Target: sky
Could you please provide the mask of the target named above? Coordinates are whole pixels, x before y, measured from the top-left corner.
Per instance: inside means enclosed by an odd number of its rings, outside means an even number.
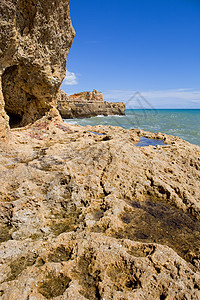
[[[73,26],[76,32],[75,39],[67,59],[67,72],[66,77],[61,87],[68,94],[96,89],[104,93],[104,100],[111,101],[123,101],[132,109],[135,104],[129,100],[138,92],[148,107],[163,108],[186,108],[200,109],[200,0],[122,0],[70,0],[70,12]]]

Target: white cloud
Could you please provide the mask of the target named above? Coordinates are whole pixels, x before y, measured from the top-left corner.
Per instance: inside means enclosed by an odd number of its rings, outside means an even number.
[[[193,101],[193,100],[196,101],[196,100],[200,101],[200,91],[196,91],[191,89],[178,89],[174,90],[168,90],[154,91],[150,91],[144,92],[142,93],[144,97],[153,98],[176,98],[188,100]]]
[[[66,72],[66,76],[63,82],[64,85],[77,85],[78,83],[77,77],[76,77],[75,73],[67,71]]]
[[[197,105],[200,104],[200,90],[182,88],[182,89],[157,90],[145,91],[140,91],[140,95],[144,97],[141,101],[144,105],[146,101],[147,106],[152,105],[157,108],[173,107],[180,108],[197,108]],[[129,105],[132,109],[134,105],[138,104],[140,100],[137,98],[141,96],[139,96],[136,91],[132,90],[113,90],[104,92],[104,96],[105,100],[116,101],[123,101]],[[131,99],[132,96],[132,101]]]

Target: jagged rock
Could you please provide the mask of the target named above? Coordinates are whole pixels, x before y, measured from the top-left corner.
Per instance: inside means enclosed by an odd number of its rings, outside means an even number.
[[[0,141],[0,193],[1,197],[0,220],[0,294],[2,300],[49,299],[113,299],[145,299],[149,300],[166,299],[200,299],[200,219],[199,215],[200,205],[200,148],[186,142],[179,138],[159,133],[154,134],[138,130],[125,130],[121,128],[108,126],[84,127],[63,123],[59,117],[51,121],[44,117],[26,128],[11,130],[11,139]],[[165,140],[165,146],[136,147],[136,144],[141,136]]]
[[[103,101],[103,94],[95,90],[92,92],[84,92],[68,96],[65,92],[61,91],[61,97],[58,103],[58,109],[62,117],[66,119],[71,118],[85,118],[100,115],[108,116],[109,115],[125,115],[126,105],[122,102],[109,102]]]
[[[41,117],[55,105],[58,96],[60,85],[66,73],[66,58],[74,37],[74,31],[71,22],[69,12],[69,0],[63,0],[56,1],[44,0],[36,1],[34,0],[2,0],[0,4],[0,79],[2,86],[0,94],[0,128],[1,132],[5,132],[5,127],[8,126],[5,111],[10,116],[10,126],[22,126],[32,122]]]
[[[92,92],[83,92],[74,94],[69,96],[70,99],[80,100],[97,101],[103,101],[103,93],[99,92],[98,91],[94,89]]]
[[[4,138],[7,134],[9,128],[8,123],[8,117],[4,109],[4,101],[2,92],[1,83],[1,79],[0,81],[0,138]],[[1,77],[1,71],[0,73],[0,79]]]
[[[200,299],[200,159],[200,148],[186,142],[179,138],[159,133],[155,134],[138,130],[125,130],[121,128],[108,126],[84,127],[64,124],[54,104],[60,96],[59,87],[65,72],[65,59],[73,39],[74,33],[70,22],[68,1],[30,0],[2,0],[0,4],[1,21],[0,26],[0,75],[0,136],[4,137],[9,127],[7,114],[11,117],[10,124],[14,126],[35,122],[23,128],[9,130],[9,138],[0,138],[0,296],[1,300],[84,299],[143,299],[147,300],[168,299]],[[165,145],[161,146],[136,147],[141,136],[148,138],[163,139]],[[83,94],[80,101],[91,103],[91,94]],[[93,96],[101,97],[95,103],[102,103],[101,95],[93,90]]]

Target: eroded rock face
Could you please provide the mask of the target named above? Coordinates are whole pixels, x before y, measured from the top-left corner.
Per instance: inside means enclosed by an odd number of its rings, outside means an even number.
[[[0,25],[1,48],[0,67],[0,132],[3,137],[9,127],[5,110],[11,117],[11,123],[13,127],[37,121],[25,127],[11,130],[9,139],[0,139],[0,298],[4,300],[81,299],[126,299],[143,299],[147,300],[172,299],[200,300],[200,148],[176,137],[108,126],[83,127],[64,124],[59,115],[55,117],[57,110],[51,107],[59,95],[58,91],[61,81],[65,74],[65,59],[74,36],[69,16],[68,1],[34,1],[8,1],[1,0],[0,7],[2,19]],[[136,147],[140,136],[165,140],[165,146]]]
[[[8,120],[9,120],[7,115],[4,109],[4,101],[3,97],[1,83],[1,79],[0,81],[0,138],[2,138],[6,136],[9,128],[8,124]]]
[[[73,118],[84,118],[93,117],[98,115],[102,115],[106,116],[111,115],[125,115],[126,105],[122,102],[111,102],[103,101],[103,94],[94,89],[93,92],[84,92],[68,96],[65,92],[61,91],[61,96],[59,100],[58,99],[58,104],[57,108],[61,115],[64,119]]]
[[[84,127],[65,124],[58,119],[51,122],[45,117],[32,125],[25,128],[12,130],[12,138],[8,141],[0,141],[0,193],[1,197],[0,220],[0,291],[1,299],[21,300],[30,299],[102,299],[143,299],[147,300],[162,299],[200,299],[200,180],[200,148],[175,137],[162,134],[154,134],[138,130],[125,130],[121,128],[108,126]],[[136,147],[141,136],[165,140],[165,146]]]
[[[102,92],[98,92],[98,91],[94,89],[92,92],[82,92],[74,94],[69,96],[70,99],[84,100],[91,101],[103,101],[103,94]]]
[[[10,122],[11,126],[22,126],[32,122],[43,116],[54,105],[57,99],[60,86],[66,72],[66,58],[74,38],[74,30],[71,23],[69,12],[69,0],[57,0],[53,1],[47,0],[42,0],[38,1],[32,0],[4,0],[0,2],[0,69],[2,88],[0,96],[0,113],[1,117],[0,124],[2,131],[6,123],[4,109],[10,117]]]

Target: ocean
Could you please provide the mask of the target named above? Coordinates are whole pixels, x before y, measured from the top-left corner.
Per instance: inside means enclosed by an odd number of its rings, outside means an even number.
[[[200,146],[200,109],[143,109],[139,109],[135,110],[131,109],[126,109],[126,116],[100,116],[88,118],[78,119],[65,119],[65,123],[75,124],[84,126],[89,125],[93,126],[98,125],[105,125],[120,126],[126,129],[136,128],[152,132],[160,132],[180,137],[189,142]]]

